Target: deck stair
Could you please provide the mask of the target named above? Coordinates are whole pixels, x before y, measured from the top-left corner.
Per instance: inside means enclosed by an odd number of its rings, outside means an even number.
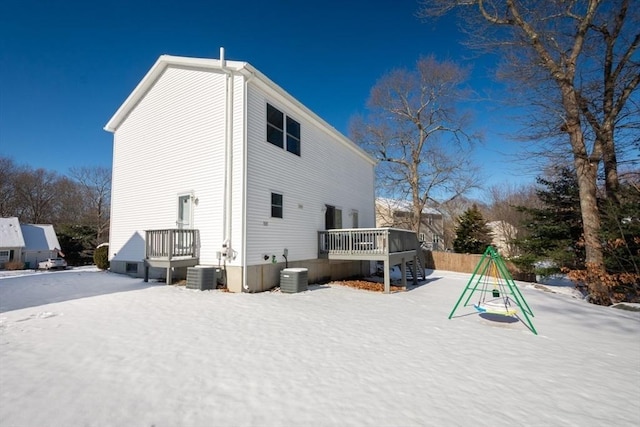
[[[416,275],[418,280],[426,280],[426,276],[424,267],[422,262],[418,256],[416,264],[416,269],[417,273]],[[406,264],[406,274],[407,280],[414,280],[413,273],[413,261],[408,261]]]

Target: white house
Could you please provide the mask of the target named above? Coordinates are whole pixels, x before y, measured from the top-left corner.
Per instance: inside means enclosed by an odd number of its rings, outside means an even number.
[[[14,217],[0,218],[0,268],[4,268],[4,264],[9,261],[24,262],[26,267],[36,268],[39,262],[50,258],[59,257],[60,245],[56,234],[53,225],[49,224],[20,224],[18,218]]]
[[[492,241],[491,243],[498,251],[502,255],[506,257],[510,257],[516,254],[516,248],[512,241],[517,237],[517,228],[511,224],[505,221],[500,220],[498,221],[492,221],[487,223],[487,227],[491,230]]]
[[[19,221],[17,217],[10,217],[8,218],[0,218],[0,268],[4,268],[4,264],[7,262],[13,261],[22,262],[22,251],[25,247],[25,243],[20,226]]]
[[[29,268],[36,268],[39,262],[47,260],[49,258],[55,258],[59,256],[61,247],[54,229],[53,225],[49,224],[22,224],[21,229],[25,242],[25,246],[22,253],[22,260]]]
[[[111,220],[109,254],[111,271],[141,276],[145,265],[151,266],[151,274],[159,277],[165,274],[164,264],[152,262],[150,254],[169,241],[173,244],[172,266],[183,268],[194,264],[220,266],[225,272],[227,287],[234,292],[254,292],[268,289],[278,284],[280,271],[284,266],[308,268],[309,281],[350,276],[368,272],[369,262],[331,260],[319,257],[319,232],[326,229],[374,227],[374,159],[247,62],[225,61],[223,49],[219,59],[203,59],[162,55],[105,126],[105,130],[114,133]]]
[[[384,198],[378,198],[376,201],[376,227],[395,227],[405,229],[412,229],[411,214],[413,207],[410,201],[404,200]],[[444,243],[444,221],[442,213],[431,207],[425,206],[422,211],[418,239],[427,248],[431,250],[442,250]]]

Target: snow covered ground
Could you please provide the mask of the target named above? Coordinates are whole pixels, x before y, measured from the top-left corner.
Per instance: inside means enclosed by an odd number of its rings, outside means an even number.
[[[589,305],[568,288],[517,283],[535,316],[532,320],[539,334],[535,335],[522,323],[485,319],[469,307],[458,309],[453,320],[447,318],[469,279],[469,275],[434,270],[420,287],[388,295],[334,285],[315,285],[303,293],[230,294],[219,290],[202,292],[83,268],[57,272],[2,273],[0,280],[0,426],[421,426],[640,426],[640,312]]]

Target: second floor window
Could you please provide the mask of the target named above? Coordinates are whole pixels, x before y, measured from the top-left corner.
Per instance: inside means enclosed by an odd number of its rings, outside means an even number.
[[[267,141],[281,148],[284,148],[284,114],[269,104],[267,104]]]
[[[270,104],[267,104],[267,141],[272,144],[299,156],[301,151],[301,138],[300,123],[288,116]]]

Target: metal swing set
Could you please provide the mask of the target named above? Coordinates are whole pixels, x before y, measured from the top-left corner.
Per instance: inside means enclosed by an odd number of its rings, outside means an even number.
[[[464,297],[468,295],[462,307],[472,305],[478,313],[514,317],[524,322],[536,336],[537,332],[529,316],[534,317],[533,313],[512,278],[501,257],[493,247],[489,246],[484,252],[464,290],[450,314],[448,318],[451,319]],[[480,294],[477,303],[468,304],[476,291]],[[518,312],[522,312],[523,320],[518,316]]]

